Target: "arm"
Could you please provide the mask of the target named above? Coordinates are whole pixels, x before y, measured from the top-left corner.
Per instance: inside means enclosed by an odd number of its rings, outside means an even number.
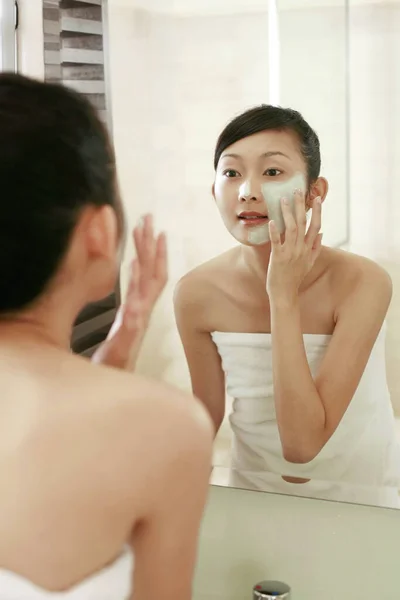
[[[191,379],[193,394],[201,400],[209,412],[215,427],[215,434],[219,430],[225,414],[225,379],[221,364],[221,360],[216,347],[212,340],[210,332],[205,329],[202,323],[202,316],[204,312],[200,287],[184,277],[178,284],[175,290],[174,301],[175,317],[179,334],[183,345]]]
[[[157,475],[154,479],[149,472],[145,502],[147,515],[133,531],[132,539],[135,561],[133,592],[132,600],[152,600],[157,597],[166,600],[192,600],[192,582],[197,552],[199,530],[207,494],[211,462],[212,434],[211,422],[203,407],[196,405],[195,410],[197,416],[175,415],[175,423],[168,423],[170,417],[163,415],[163,427],[167,433],[162,453],[157,447],[158,468],[154,469]],[[194,412],[194,405],[185,398],[186,410],[180,412]]]
[[[309,367],[303,342],[298,298],[288,301],[277,298],[271,300],[271,320],[275,399],[279,430],[285,458],[292,462],[307,463],[317,455],[335,431],[348,407],[357,388],[382,325],[390,302],[392,290],[390,278],[381,268],[369,263],[338,308],[335,330],[318,373],[314,382]]]
[[[137,314],[137,318],[128,322],[123,313],[123,309],[120,308],[106,339],[96,350],[91,359],[93,363],[101,364],[120,369],[134,372],[142,344],[148,327],[148,322],[143,322],[141,314]],[[132,311],[139,313],[138,305],[132,304]]]

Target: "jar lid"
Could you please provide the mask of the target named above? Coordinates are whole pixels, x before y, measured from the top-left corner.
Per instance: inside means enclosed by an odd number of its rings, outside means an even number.
[[[253,586],[253,600],[290,600],[291,589],[288,585],[282,582],[276,581],[263,581]]]

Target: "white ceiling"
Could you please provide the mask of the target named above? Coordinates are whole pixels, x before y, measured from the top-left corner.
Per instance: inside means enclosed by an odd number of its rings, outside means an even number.
[[[108,0],[110,5],[123,5],[158,13],[170,14],[174,14],[178,16],[230,14],[263,12],[268,9],[268,0]],[[276,0],[278,5],[279,10],[302,9],[318,8],[345,7],[345,0]],[[398,5],[400,8],[400,0],[350,0],[350,7],[374,5]]]

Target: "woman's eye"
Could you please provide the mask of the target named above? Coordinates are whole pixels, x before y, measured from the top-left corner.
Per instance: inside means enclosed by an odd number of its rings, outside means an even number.
[[[229,178],[237,177],[239,174],[236,170],[232,169],[228,169],[224,171],[223,175]]]
[[[271,177],[275,177],[281,174],[281,172],[279,169],[273,168],[269,168],[271,169],[267,169],[265,172],[266,175]]]

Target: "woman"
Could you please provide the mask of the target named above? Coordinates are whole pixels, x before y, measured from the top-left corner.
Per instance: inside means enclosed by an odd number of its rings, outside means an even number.
[[[264,105],[250,110],[232,120],[220,135],[215,149],[213,194],[224,223],[239,245],[188,273],[178,284],[175,296],[176,318],[189,366],[194,393],[206,406],[218,431],[225,413],[225,384],[234,401],[230,421],[233,432],[231,483],[239,486],[343,500],[370,502],[398,507],[400,460],[396,441],[392,408],[386,382],[384,347],[384,321],[392,293],[391,281],[384,270],[365,258],[321,245],[321,208],[328,191],[328,183],[320,174],[320,151],[318,137],[297,111]],[[307,231],[307,213],[313,213]]]
[[[0,222],[0,466],[0,600],[38,600],[62,597],[66,600],[144,600],[157,597],[190,600],[199,525],[207,491],[211,450],[211,426],[205,410],[191,397],[168,386],[91,362],[70,353],[69,344],[73,323],[84,305],[109,295],[116,283],[123,228],[123,216],[117,189],[115,161],[106,132],[90,104],[78,94],[63,87],[34,81],[17,75],[0,74],[0,168],[2,187]],[[97,355],[97,362],[105,360],[124,367],[132,341],[140,339],[141,318],[147,318],[160,287],[150,270],[161,261],[145,265],[147,241],[153,243],[149,222],[134,234],[143,260],[133,266],[133,282],[147,287],[136,292],[147,305],[135,310],[133,290],[111,337]]]

